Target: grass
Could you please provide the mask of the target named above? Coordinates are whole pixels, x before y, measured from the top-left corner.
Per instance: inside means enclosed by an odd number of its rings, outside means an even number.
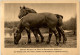
[[[50,44],[46,44],[47,39],[48,37],[48,33],[46,33],[44,34],[44,38],[45,38],[43,43],[39,42],[40,43],[36,43],[35,38],[34,36],[31,36],[32,43],[30,44],[27,43],[27,38],[28,40],[27,36],[21,38],[21,40],[20,40],[18,45],[15,45],[14,42],[14,38],[5,38],[5,42],[4,40],[5,44],[5,47],[8,48],[76,48],[77,47],[77,43],[76,36],[71,33],[73,32],[69,33],[65,33],[66,37],[67,37],[67,41],[66,44],[63,44],[61,40],[61,42],[58,47],[57,45],[56,47],[55,42],[56,44],[55,40],[56,42],[54,34],[53,36],[52,36]],[[39,39],[40,41],[40,37],[39,35]]]

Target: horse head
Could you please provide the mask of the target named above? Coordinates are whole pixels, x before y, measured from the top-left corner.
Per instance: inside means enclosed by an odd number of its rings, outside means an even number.
[[[29,13],[38,13],[33,9],[31,9],[27,7],[23,6],[22,8],[20,5],[20,12],[18,17],[21,19],[21,18]]]
[[[28,14],[28,11],[26,7],[25,6],[21,7],[20,5],[20,12],[18,16],[20,19],[24,16]]]
[[[18,43],[21,38],[21,32],[17,29],[14,33],[14,44],[18,44]]]

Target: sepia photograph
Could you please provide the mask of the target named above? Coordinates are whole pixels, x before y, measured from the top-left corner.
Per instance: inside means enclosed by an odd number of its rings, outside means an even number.
[[[75,3],[4,3],[4,47],[7,48],[77,48],[77,11],[76,7],[77,9],[77,4]]]

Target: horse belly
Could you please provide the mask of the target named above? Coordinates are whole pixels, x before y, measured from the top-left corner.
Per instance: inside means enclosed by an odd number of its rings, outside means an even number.
[[[25,27],[30,28],[38,28],[48,26],[44,23],[38,22],[30,22],[32,23],[26,22],[24,25]]]

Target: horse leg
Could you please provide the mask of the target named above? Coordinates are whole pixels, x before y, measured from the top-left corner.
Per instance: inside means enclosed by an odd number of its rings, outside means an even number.
[[[31,39],[30,34],[31,36],[30,30],[25,29],[27,30],[26,31],[28,35],[28,43],[31,43]]]
[[[66,38],[62,27],[60,25],[59,29],[63,37],[63,42],[64,44],[67,40],[67,38]]]
[[[37,31],[41,38],[41,42],[45,41],[44,40],[44,38],[39,29],[37,29]]]
[[[58,47],[59,43],[59,36],[58,32],[56,28],[52,28],[53,33],[55,34],[56,40],[56,44]]]
[[[49,36],[47,42],[47,44],[49,44],[52,36],[52,31],[49,27]]]
[[[59,36],[59,42],[61,42],[61,34],[58,30]]]
[[[36,29],[32,29],[32,31],[36,39],[36,42],[39,42],[38,33]]]
[[[56,27],[57,30],[59,34],[59,43],[61,40],[61,35],[60,31],[58,27]]]

